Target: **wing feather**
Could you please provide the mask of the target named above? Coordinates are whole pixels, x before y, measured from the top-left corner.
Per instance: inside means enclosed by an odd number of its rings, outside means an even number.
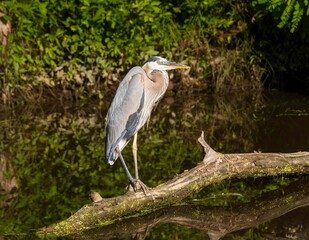
[[[144,87],[143,80],[144,82],[145,73],[143,69],[139,67],[134,67],[128,73],[120,84],[117,90],[107,115],[106,130],[106,136],[105,155],[107,163],[111,165],[115,162],[119,155],[115,151],[116,147],[119,146],[120,151],[125,147],[129,140],[136,132],[139,121],[144,104]]]

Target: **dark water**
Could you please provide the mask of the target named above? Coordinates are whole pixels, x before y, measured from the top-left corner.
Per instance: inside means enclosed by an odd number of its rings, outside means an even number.
[[[49,103],[4,109],[0,113],[0,147],[1,151],[0,180],[1,185],[0,200],[0,239],[29,239],[38,238],[30,234],[37,229],[65,219],[85,204],[90,203],[89,191],[99,191],[103,197],[115,196],[123,193],[127,180],[119,162],[112,167],[106,165],[103,159],[104,147],[104,119],[111,99],[107,95],[104,101],[69,103]],[[198,163],[203,157],[202,149],[196,141],[202,130],[205,131],[206,141],[217,151],[225,153],[248,152],[258,151],[265,152],[284,152],[309,151],[309,98],[303,95],[278,92],[255,92],[241,93],[235,92],[224,95],[213,95],[195,91],[191,93],[168,93],[153,113],[148,127],[144,128],[139,135],[140,178],[149,186],[155,186]],[[75,238],[92,239],[160,239],[309,239],[308,176],[281,176],[276,178],[249,179],[245,181],[233,179],[207,189],[187,200],[186,207],[174,207],[163,209],[156,213],[87,232],[83,235]],[[129,145],[124,152],[129,168],[134,169]]]

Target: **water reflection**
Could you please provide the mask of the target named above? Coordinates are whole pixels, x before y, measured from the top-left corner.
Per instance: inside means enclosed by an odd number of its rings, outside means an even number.
[[[256,231],[254,238],[251,232],[247,230],[286,214],[291,214],[296,209],[304,207],[309,205],[309,184],[308,179],[302,178],[289,186],[271,193],[264,194],[254,202],[249,204],[244,204],[225,207],[210,207],[203,205],[194,205],[176,206],[165,208],[144,216],[120,221],[114,224],[86,231],[83,235],[70,236],[74,239],[110,239],[131,237],[135,239],[173,239],[175,238],[173,231],[175,225],[185,227],[186,233],[181,235],[177,234],[181,239],[187,239],[193,233],[196,239],[205,239],[206,236],[213,240],[218,239],[228,239],[238,237],[241,239],[257,239],[264,239],[273,236],[279,236],[283,234],[293,236],[297,236],[297,239],[306,239],[309,233],[308,222],[296,222],[305,218],[303,217],[294,219],[293,223],[285,221],[285,230],[281,227],[275,231],[273,230],[279,227],[278,223],[273,223],[269,226],[261,226],[260,232]],[[309,210],[309,207],[303,209]]]
[[[113,167],[106,165],[103,158],[104,148],[104,119],[111,97],[102,102],[69,104],[49,103],[25,106],[0,112],[0,148],[1,152],[0,179],[2,189],[0,194],[1,233],[24,232],[54,223],[69,216],[83,205],[90,202],[88,195],[90,191],[100,192],[102,196],[107,197],[122,194],[126,184],[126,176],[118,161]],[[193,166],[203,158],[202,149],[196,141],[203,129],[208,143],[216,150],[222,152],[251,152],[255,150],[280,152],[304,150],[308,149],[309,132],[303,126],[309,124],[309,101],[305,97],[279,93],[264,94],[250,92],[246,94],[232,93],[226,95],[194,94],[169,92],[165,99],[161,102],[152,115],[149,125],[141,131],[139,142],[140,176],[148,186],[154,186]],[[216,189],[210,189],[215,193],[235,191],[246,195],[250,192],[243,189],[255,189],[252,184],[230,182]],[[173,225],[168,225],[169,233],[181,234],[180,238],[190,235],[193,231],[185,227],[174,229]],[[218,205],[234,206],[235,202],[217,197],[214,202]],[[154,239],[163,230],[158,224],[147,238]],[[125,159],[132,159],[131,148],[127,147],[124,152]],[[207,234],[194,231],[202,240]],[[133,170],[133,161],[128,161],[128,167]],[[235,234],[243,234],[248,235],[248,231]],[[276,185],[270,182],[267,187]]]
[[[266,106],[262,111],[262,115],[264,119],[260,119],[259,124],[259,131],[258,138],[255,145],[264,152],[283,152],[304,151],[308,151],[309,147],[309,126],[309,97],[298,94],[284,94],[277,92],[267,93],[265,100]]]

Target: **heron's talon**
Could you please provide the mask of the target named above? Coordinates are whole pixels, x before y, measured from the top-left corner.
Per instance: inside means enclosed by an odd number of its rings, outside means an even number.
[[[132,188],[135,193],[137,191],[137,187],[135,181],[134,179],[134,181],[130,181],[126,187],[126,191],[132,191]]]
[[[139,179],[134,180],[137,182],[135,183],[138,183],[140,188],[138,189],[142,189],[142,190],[146,196],[148,191],[149,193],[150,188],[148,188],[146,184],[145,184]]]
[[[148,193],[151,188],[147,187],[148,186],[144,184],[141,180],[137,179],[133,180],[135,181],[130,181],[126,188],[127,191],[132,191],[132,189],[135,193],[136,192],[141,189],[145,194],[146,195],[147,195],[147,191]]]
[[[135,193],[137,191],[137,187],[135,182],[132,182],[131,185]]]

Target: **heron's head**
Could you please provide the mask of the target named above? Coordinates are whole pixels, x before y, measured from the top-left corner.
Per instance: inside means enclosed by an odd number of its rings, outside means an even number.
[[[166,59],[158,56],[154,56],[147,60],[143,66],[143,68],[149,70],[147,71],[151,72],[154,70],[163,70],[165,71],[175,69],[187,69],[191,67],[185,65],[174,62],[167,61]]]

